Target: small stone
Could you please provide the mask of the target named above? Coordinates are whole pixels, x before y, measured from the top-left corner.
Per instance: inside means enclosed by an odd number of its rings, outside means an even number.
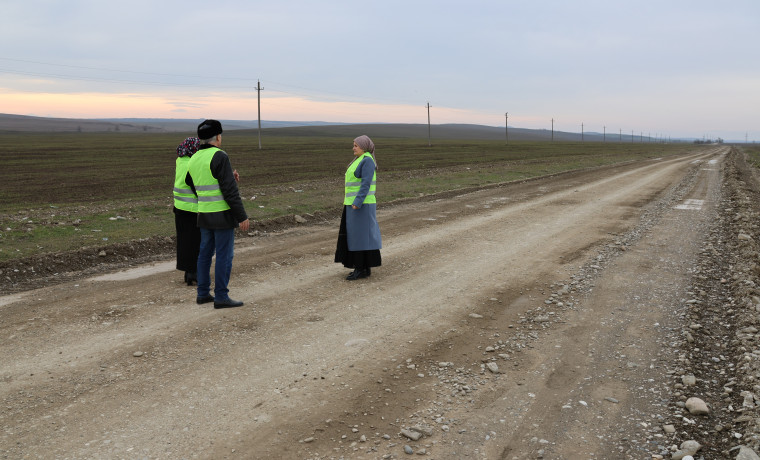
[[[693,375],[689,374],[687,375],[683,375],[681,379],[684,386],[694,386],[696,383],[696,377]]]
[[[702,445],[698,442],[694,440],[688,440],[683,442],[680,446],[681,450],[686,452],[686,455],[693,455],[697,453],[701,449]]]
[[[422,433],[409,430],[405,429],[402,429],[401,432],[402,435],[414,441],[418,441],[422,436]]]
[[[674,425],[670,424],[666,424],[668,425],[663,425],[663,431],[668,434],[672,434],[676,432]]]
[[[424,435],[429,437],[433,435],[433,430],[431,427],[424,425],[417,425],[419,426],[410,427],[410,430]]]
[[[739,452],[736,457],[736,460],[760,460],[760,456],[752,449],[748,447],[744,446],[739,446]]]
[[[751,392],[747,391],[743,391],[739,394],[744,398],[742,406],[750,409],[755,408],[755,402],[754,404],[755,395]]]
[[[295,215],[294,218],[295,222],[301,224],[306,223],[307,221],[306,219],[299,215]]]
[[[470,312],[469,317],[477,319],[483,318],[483,316],[479,314],[475,313],[471,313]]]
[[[302,442],[306,443],[310,443],[314,441],[316,439],[313,437],[308,437],[304,439],[303,440]]]
[[[616,399],[611,397],[605,397],[604,399],[609,402],[615,403],[615,404],[619,403],[619,400]]]
[[[133,353],[133,356],[136,357],[142,357],[144,354],[145,353],[141,351],[137,351]]]
[[[489,362],[485,365],[488,369],[490,371],[495,374],[498,374],[499,372],[499,368],[497,364],[493,362]]]
[[[691,397],[685,403],[685,407],[689,410],[690,414],[695,415],[708,415],[710,411],[708,407],[704,401],[699,398]]]
[[[404,452],[409,455],[413,454],[414,452],[412,448],[408,445],[404,445]]]

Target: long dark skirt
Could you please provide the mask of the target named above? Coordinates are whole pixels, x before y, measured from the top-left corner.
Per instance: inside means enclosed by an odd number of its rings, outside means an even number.
[[[380,250],[353,251],[349,251],[347,241],[346,212],[346,208],[344,205],[340,226],[334,262],[338,263],[342,263],[344,267],[354,269],[362,269],[381,266],[381,257]]]
[[[197,214],[195,213],[174,208],[177,243],[177,261],[176,268],[186,272],[195,273],[197,269],[197,262],[201,239],[200,229],[197,226]]]

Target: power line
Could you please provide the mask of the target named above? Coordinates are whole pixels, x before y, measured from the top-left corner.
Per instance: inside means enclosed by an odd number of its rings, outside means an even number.
[[[430,119],[430,104],[428,101],[427,106],[428,126],[428,130],[429,148],[431,145],[431,138]]]
[[[506,144],[508,144],[508,112],[506,112],[505,115],[506,120],[505,121],[506,139],[505,145]]]
[[[258,145],[260,150],[262,149],[261,140],[261,107],[260,98],[261,92],[264,88],[260,87],[260,80],[257,80],[257,85],[256,89],[257,93],[258,109]]]

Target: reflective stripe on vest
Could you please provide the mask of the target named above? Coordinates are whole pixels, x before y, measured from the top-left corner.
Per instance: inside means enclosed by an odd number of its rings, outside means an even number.
[[[191,157],[178,157],[176,160],[175,179],[173,191],[174,201],[174,207],[178,209],[195,213],[197,212],[198,202],[197,198],[186,182],[186,176],[188,172],[188,165]]]
[[[370,153],[366,152],[364,154],[353,161],[347,170],[345,176],[345,188],[344,205],[352,205],[355,197],[358,195],[361,185],[361,179],[355,176],[355,172],[358,166],[363,160],[366,157],[375,162]],[[367,204],[372,204],[376,203],[376,172],[375,172],[372,179],[369,190],[363,202]]]
[[[219,183],[213,176],[211,172],[210,164],[214,154],[221,149],[214,147],[204,149],[200,150],[191,157],[188,168],[194,184],[197,195],[199,213],[210,213],[224,211],[230,209],[222,194]]]

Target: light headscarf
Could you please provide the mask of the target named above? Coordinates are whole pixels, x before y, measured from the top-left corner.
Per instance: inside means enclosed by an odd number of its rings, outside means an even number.
[[[377,167],[377,162],[375,156],[375,146],[373,142],[367,135],[362,135],[354,139],[354,142],[365,152],[370,153]]]

